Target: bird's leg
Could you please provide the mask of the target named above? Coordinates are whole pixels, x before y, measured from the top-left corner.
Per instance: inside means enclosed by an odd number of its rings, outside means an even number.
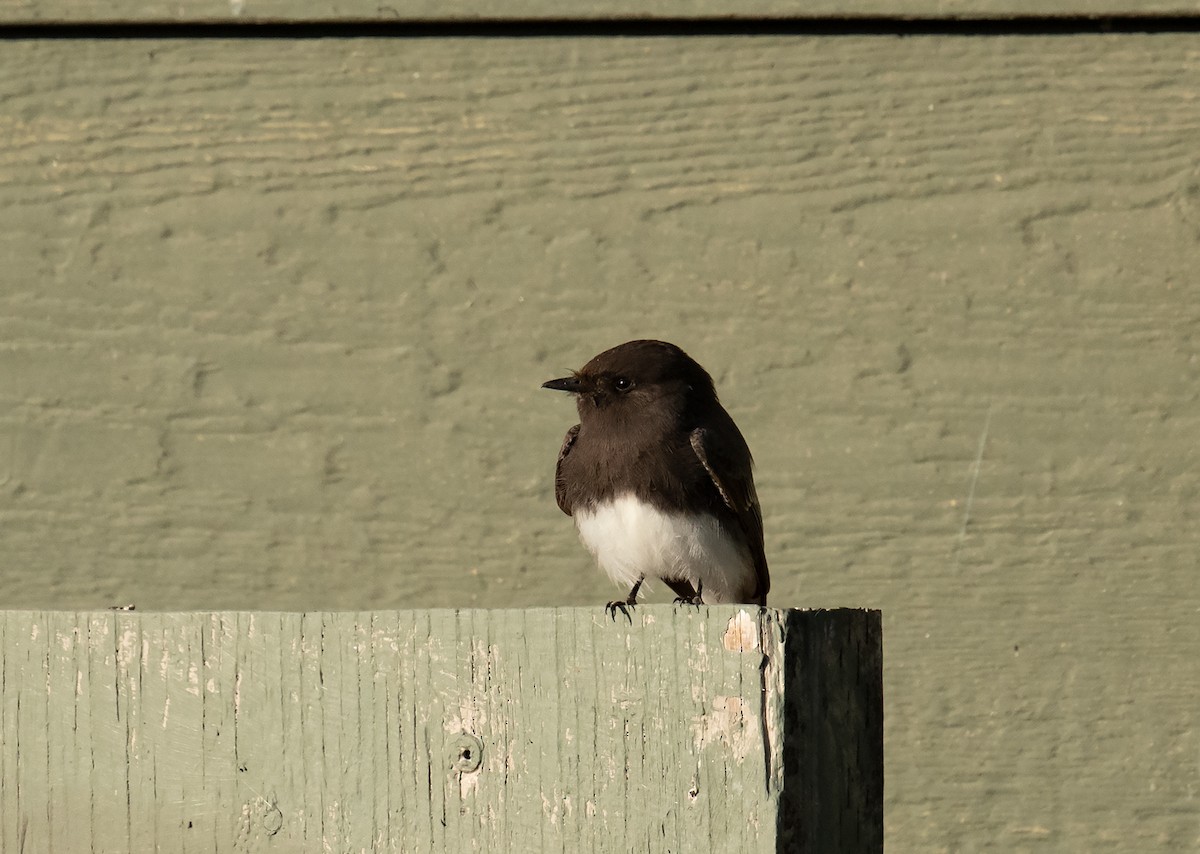
[[[630,624],[632,624],[632,619],[628,609],[636,606],[636,597],[641,585],[645,579],[642,575],[633,586],[628,596],[625,600],[617,600],[608,602],[605,607],[606,612],[614,622],[616,612],[619,611],[626,617]]]

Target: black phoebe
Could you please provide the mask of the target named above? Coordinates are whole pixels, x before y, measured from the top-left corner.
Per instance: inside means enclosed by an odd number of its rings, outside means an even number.
[[[635,340],[602,352],[571,376],[546,382],[542,387],[574,393],[581,422],[568,430],[556,464],[556,499],[563,512],[573,517],[581,539],[613,582],[631,587],[627,599],[608,604],[609,615],[635,605],[638,591],[645,578],[661,578],[683,603],[765,603],[769,585],[760,508],[752,477],[752,456],[742,435],[719,401],[710,375],[677,346],[662,341]]]

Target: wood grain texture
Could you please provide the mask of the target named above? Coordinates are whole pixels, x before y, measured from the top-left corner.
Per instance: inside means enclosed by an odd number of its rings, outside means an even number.
[[[324,613],[130,613],[0,612],[3,760],[0,766],[0,848],[6,851],[102,852],[145,851],[209,852],[630,851],[816,852],[882,852],[881,634],[878,611],[766,612],[639,607],[630,624],[611,622],[601,609]]]
[[[548,0],[507,0],[503,5],[472,0],[408,0],[383,4],[366,0],[312,3],[283,0],[190,0],[184,3],[155,0],[118,0],[106,4],[95,0],[5,0],[0,5],[0,23],[101,22],[172,22],[377,21],[458,21],[563,19],[586,20],[682,18],[738,19],[776,17],[795,19],[870,16],[905,18],[1006,18],[1014,16],[1070,16],[1195,15],[1200,12],[1198,0],[1056,0],[1052,4],[1039,0],[794,0],[675,0],[670,3],[648,3],[631,0],[599,0],[568,8]]]
[[[1191,36],[1078,38],[629,39],[258,42],[7,43],[0,60],[0,466],[0,598],[8,607],[313,608],[595,605],[614,595],[553,503],[553,459],[573,411],[538,385],[621,340],[652,335],[676,341],[709,368],[756,456],[775,604],[880,606],[887,616],[887,830],[890,850],[1192,851],[1200,844],[1199,743],[1200,566],[1200,293],[1195,274],[1200,229],[1200,51]]]

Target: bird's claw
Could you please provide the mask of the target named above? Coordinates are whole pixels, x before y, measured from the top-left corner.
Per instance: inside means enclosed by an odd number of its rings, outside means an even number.
[[[700,580],[693,591],[688,595],[677,596],[674,601],[674,605],[690,605],[698,609],[703,603],[702,595],[703,591],[703,584]]]
[[[615,622],[617,611],[621,612],[632,626],[632,618],[629,609],[636,606],[636,602],[625,600],[617,600],[606,603],[605,610],[611,620]]]

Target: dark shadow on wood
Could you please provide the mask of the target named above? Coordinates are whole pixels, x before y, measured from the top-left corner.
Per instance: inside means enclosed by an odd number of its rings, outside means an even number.
[[[787,611],[784,626],[788,655],[784,664],[788,701],[783,720],[783,786],[778,817],[777,851],[829,851],[873,854],[883,851],[883,740],[882,635],[880,611],[862,611],[849,623],[845,612],[808,612]]]

